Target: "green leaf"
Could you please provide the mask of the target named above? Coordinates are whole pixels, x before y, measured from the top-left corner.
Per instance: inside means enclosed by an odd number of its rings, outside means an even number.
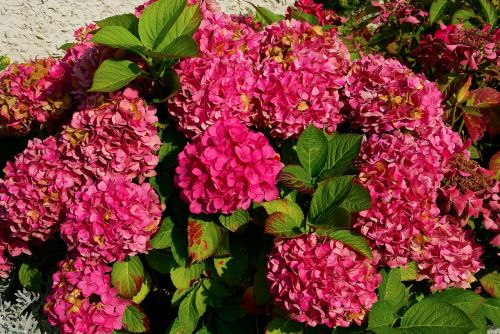
[[[495,326],[500,327],[500,299],[498,298],[490,298],[483,304],[482,308],[486,317],[492,322]]]
[[[363,135],[353,134],[343,134],[335,133],[329,137],[327,157],[322,178],[325,178],[331,176],[339,176],[346,172],[352,165],[359,153],[361,146]]]
[[[178,154],[182,151],[186,144],[186,140],[185,137],[177,132],[174,127],[169,127],[166,129],[161,131],[160,137],[162,141],[162,145],[158,153],[158,155],[160,162],[159,164],[161,168],[169,168],[173,167],[177,165],[177,158]]]
[[[199,216],[190,216],[188,220],[188,226],[187,230],[188,238],[188,252],[192,262],[200,262],[213,255],[220,244],[223,236],[221,229],[215,222],[203,220],[203,218]]]
[[[103,62],[96,71],[94,75],[92,87],[91,87],[90,91],[95,92],[111,92],[122,88],[141,75],[141,71],[137,64],[128,60],[116,60],[108,59]]]
[[[469,20],[471,18],[475,16],[475,14],[473,10],[469,9],[459,9],[453,14],[452,23],[455,24],[459,23],[460,22],[465,22]]]
[[[266,326],[265,330],[265,334],[300,334],[304,333],[304,325],[300,323],[294,321],[290,319],[276,317],[269,322]]]
[[[309,220],[313,220],[328,209],[327,208],[331,206],[338,206],[349,194],[352,188],[353,176],[340,176],[338,177],[334,177],[319,183],[317,188],[312,198],[309,214]]]
[[[292,189],[294,189],[302,193],[308,194],[310,195],[314,193],[315,186],[314,186],[312,178],[309,172],[306,171],[303,167],[296,165],[289,165],[285,166],[281,173],[279,181],[286,186]]]
[[[136,304],[139,304],[146,298],[150,291],[151,285],[151,281],[149,275],[145,275],[145,278],[141,287],[141,288],[137,294],[132,298],[132,302]]]
[[[344,200],[340,205],[340,207],[344,208],[349,212],[353,213],[355,212],[359,212],[370,209],[371,203],[371,197],[369,191],[359,184],[354,184],[351,190],[347,196]]]
[[[36,291],[40,291],[42,279],[40,271],[37,268],[26,263],[23,263],[20,268],[18,273],[18,277],[20,282],[23,287],[29,290]]]
[[[318,18],[314,15],[306,13],[303,11],[292,7],[291,12],[291,18],[301,21],[305,22],[309,22],[310,24],[314,26],[318,25]]]
[[[146,52],[146,54],[154,58],[163,59],[173,59],[189,57],[195,57],[199,55],[199,49],[197,44],[191,36],[185,36],[185,35],[177,38],[170,44],[165,47],[154,52]]]
[[[181,14],[170,28],[168,31],[163,31],[164,36],[160,39],[155,47],[156,51],[165,49],[179,37],[182,36],[186,36],[191,37],[198,27],[200,23],[201,19],[201,14],[199,9],[199,5],[189,5],[191,6],[186,6]]]
[[[241,227],[249,222],[249,215],[247,211],[242,210],[238,210],[233,213],[229,215],[222,215],[224,214],[219,215],[219,220],[220,222],[224,227],[232,232],[235,232]]]
[[[125,49],[140,55],[145,53],[145,49],[143,45],[140,40],[129,31],[123,27],[119,26],[108,26],[99,30],[92,38],[92,42],[112,47],[117,48]]]
[[[324,233],[320,230],[318,230],[317,233],[325,235],[332,239],[340,241],[359,253],[370,259],[372,258],[371,250],[367,241],[363,236],[354,233],[354,232],[347,230],[327,231],[329,232]]]
[[[180,266],[187,266],[189,262],[188,248],[187,231],[187,226],[179,223],[175,223],[172,232],[172,245],[171,249],[175,260]]]
[[[152,50],[160,43],[165,35],[183,11],[186,5],[186,0],[160,0],[147,7],[139,19],[139,25],[138,30],[141,40],[145,46]]]
[[[480,281],[484,289],[492,296],[498,298],[500,297],[500,274],[496,271],[489,273],[480,278]]]
[[[185,333],[181,325],[179,318],[177,317],[174,321],[170,326],[167,331],[168,334],[185,334]]]
[[[378,290],[378,294],[379,300],[383,300],[387,302],[391,305],[393,313],[395,313],[402,307],[406,305],[408,300],[408,296],[406,288],[401,282],[401,276],[399,268],[395,268],[390,270],[386,269],[380,270],[383,278]]]
[[[139,257],[135,256],[127,259],[122,262],[117,261],[113,264],[113,268],[111,274],[111,280],[113,285],[121,296],[130,299],[138,293],[142,285],[144,278],[144,269]]]
[[[434,0],[430,8],[429,15],[429,20],[431,24],[440,20],[440,19],[444,14],[449,4],[450,0]]]
[[[266,219],[264,228],[264,232],[272,235],[277,237],[286,238],[292,238],[303,234],[300,223],[297,223],[297,220],[285,213],[277,212],[272,214]]]
[[[328,142],[324,133],[312,125],[309,125],[304,131],[298,139],[296,150],[301,164],[308,173],[313,176],[317,175],[323,169],[327,156]]]
[[[100,21],[96,21],[97,26],[101,28],[112,26],[117,26],[122,27],[129,31],[135,35],[137,34],[138,24],[138,18],[133,14],[123,14],[109,17]]]
[[[73,47],[73,43],[64,43],[64,44],[58,47],[58,51],[59,50],[65,51]],[[6,67],[4,67],[2,68],[1,66],[7,66],[5,65],[0,63],[0,71],[1,70]],[[1,56],[0,59],[1,61]]]
[[[124,327],[128,332],[135,333],[144,333],[149,331],[149,322],[146,316],[137,306],[133,305],[128,305],[124,312],[122,323],[123,323]]]
[[[174,226],[173,222],[169,216],[162,221],[160,228],[154,237],[150,241],[152,247],[156,249],[164,249],[172,246],[172,231]]]
[[[271,298],[269,291],[269,283],[266,276],[268,272],[264,268],[260,268],[262,269],[257,270],[254,276],[254,287],[253,292],[255,300],[258,305],[263,305],[268,302]]]
[[[278,199],[269,202],[265,202],[261,204],[269,215],[276,213],[285,213],[291,217],[300,224],[304,219],[304,215],[302,210],[300,206],[296,203],[290,200],[286,199]]]
[[[196,302],[197,290],[199,289],[192,289],[188,294],[182,301],[179,307],[179,318],[180,324],[185,333],[189,334],[194,332],[196,328],[201,315],[197,308]]]
[[[400,328],[404,334],[466,334],[475,329],[474,325],[464,312],[454,306],[444,302],[429,300],[423,300],[407,310],[401,320]]]
[[[149,266],[159,273],[165,274],[169,273],[172,268],[177,266],[173,257],[172,253],[168,253],[164,251],[155,250],[151,250],[148,254],[145,255],[145,258]]]
[[[218,257],[214,258],[214,265],[217,275],[226,283],[231,286],[237,286],[241,284],[243,275],[246,271],[248,264],[248,254],[245,248],[238,244],[233,243],[231,246],[231,256],[222,257]]]
[[[170,274],[172,282],[178,290],[184,290],[190,288],[201,276],[205,269],[205,263],[195,263],[187,267],[176,267],[170,270]]]
[[[351,215],[345,208],[332,206],[327,209],[324,213],[320,215],[314,224],[310,224],[320,229],[332,230],[343,229],[349,229],[351,226]]]
[[[429,300],[445,302],[455,306],[464,312],[469,316],[472,316],[476,313],[481,309],[482,305],[486,300],[482,297],[470,290],[465,290],[457,288],[451,288],[441,291],[427,297],[426,299]]]
[[[278,22],[286,18],[282,15],[276,14],[269,10],[263,7],[259,7],[252,4],[251,5],[256,9],[256,12],[255,16],[256,20],[264,25],[269,25],[273,23]]]
[[[384,300],[380,300],[374,304],[369,314],[368,325],[367,329],[372,331],[377,334],[385,333],[387,332],[387,328],[391,328],[395,320],[394,312],[391,304]]]
[[[412,261],[405,266],[399,267],[400,271],[401,279],[401,281],[409,281],[416,280],[418,271],[418,266],[416,262]]]
[[[480,6],[485,18],[487,19],[487,22],[491,25],[490,30],[491,31],[496,28],[497,17],[495,8],[492,3],[488,0],[477,0]]]

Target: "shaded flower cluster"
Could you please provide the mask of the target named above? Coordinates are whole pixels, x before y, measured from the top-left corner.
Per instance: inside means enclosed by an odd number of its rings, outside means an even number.
[[[71,105],[71,99],[66,89],[69,69],[65,63],[51,58],[42,58],[21,64],[13,63],[0,73],[0,135],[26,135],[32,128],[49,126],[52,121],[60,119]]]
[[[348,327],[352,323],[360,324],[365,318],[367,313],[377,300],[376,290],[382,279],[373,262],[358,254],[341,242],[311,234],[290,239],[278,240],[273,247],[267,266],[268,272],[267,277],[270,283],[270,292],[276,304],[287,311],[294,320],[306,323],[310,326],[325,325],[332,328],[337,326]]]
[[[53,281],[52,290],[43,309],[52,325],[58,325],[63,333],[80,334],[94,334],[111,333],[122,328],[123,313],[130,302],[119,297],[117,292],[111,285],[110,268],[94,261],[81,258],[76,258],[63,261],[59,263],[59,269],[52,277]]]
[[[315,15],[318,20],[318,24],[323,25],[339,25],[343,23],[347,22],[347,19],[338,15],[333,10],[325,9],[323,3],[317,3],[312,0],[298,0],[294,2],[294,6],[287,9],[287,13],[286,18],[289,19],[293,18],[294,9],[297,9],[307,14]]]
[[[176,170],[175,183],[181,190],[181,195],[188,204],[192,213],[231,213],[239,209],[247,210],[253,200],[257,203],[278,198],[277,178],[284,165],[280,162],[279,156],[269,144],[267,139],[263,134],[253,132],[235,118],[218,121],[199,136],[180,153],[178,157],[179,164]]]
[[[378,12],[378,14],[372,22],[374,24],[380,24],[387,23],[391,17],[392,17],[400,23],[407,23],[417,25],[424,19],[428,16],[428,12],[422,10],[417,8],[411,4],[411,1],[405,0],[372,0],[371,2],[372,6],[376,8]]]
[[[122,177],[104,178],[91,185],[81,188],[73,197],[69,206],[65,221],[61,227],[61,234],[64,240],[68,243],[70,250],[76,248],[82,257],[90,257],[108,262],[123,261],[126,256],[132,256],[138,253],[146,253],[151,248],[149,241],[151,237],[157,230],[162,211],[158,196],[148,183],[137,185]]]

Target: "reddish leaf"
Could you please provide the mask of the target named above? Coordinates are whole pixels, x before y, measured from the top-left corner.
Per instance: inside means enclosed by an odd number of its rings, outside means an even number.
[[[240,306],[240,307],[248,313],[254,315],[263,314],[264,312],[257,304],[256,300],[255,300],[253,291],[253,287],[251,286],[246,289],[241,301]]]
[[[264,232],[278,237],[287,238],[291,238],[303,234],[301,227],[301,222],[296,220],[289,215],[285,213],[281,212],[276,212],[268,216],[265,222]]]
[[[280,182],[286,186],[290,188],[295,189],[300,192],[310,195],[314,193],[314,185],[312,182],[312,178],[307,171],[300,166],[294,165],[289,165],[284,168],[281,174],[280,178]]]
[[[500,297],[500,274],[496,271],[487,274],[481,278],[480,277],[480,281],[484,289],[492,296],[497,298]]]
[[[464,111],[463,113],[464,123],[470,138],[473,143],[477,141],[483,137],[486,131],[487,119],[485,116],[481,116],[477,113],[469,113]]]
[[[485,108],[500,107],[500,92],[494,89],[489,87],[485,87],[471,91],[468,98],[468,101],[471,101],[473,106],[480,108]]]
[[[489,169],[493,171],[494,173],[494,177],[496,180],[500,180],[500,151],[498,151],[492,156],[489,162]]]
[[[192,262],[199,262],[204,260],[213,254],[219,246],[222,240],[222,232],[215,222],[209,221],[205,221],[199,218],[190,217],[188,221],[188,251]]]
[[[462,102],[465,97],[469,94],[469,89],[471,85],[472,81],[472,76],[469,76],[465,83],[463,85],[459,90],[457,94],[457,101],[458,103]]]

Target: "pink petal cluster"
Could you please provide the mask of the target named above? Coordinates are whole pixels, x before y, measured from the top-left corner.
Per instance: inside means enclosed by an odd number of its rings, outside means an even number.
[[[351,323],[361,324],[367,313],[377,301],[376,290],[382,279],[373,262],[358,254],[341,242],[310,234],[291,239],[279,240],[275,243],[267,265],[268,272],[267,277],[270,283],[270,292],[276,304],[287,311],[292,319],[305,323],[310,326],[325,325],[331,328],[338,326],[349,327]]]
[[[34,126],[43,127],[51,126],[51,122],[61,118],[71,105],[71,99],[66,90],[68,78],[68,69],[64,62],[49,58],[43,58],[21,64],[13,63],[0,73],[0,135],[26,135]]]
[[[392,15],[399,23],[407,23],[416,25],[420,23],[424,18],[428,16],[428,12],[419,9],[413,6],[410,1],[406,0],[372,0],[371,3],[378,11],[378,15],[376,17],[372,22],[374,24],[380,24],[387,23]]]
[[[138,91],[128,88],[122,92],[109,93],[109,97],[102,95],[91,95],[82,104],[79,111],[74,114],[70,124],[63,129],[62,138],[64,155],[63,159],[65,164],[74,171],[81,175],[101,176],[124,175],[130,180],[136,178],[141,182],[146,178],[155,175],[155,168],[159,160],[156,154],[161,144],[155,124],[158,120],[155,114],[157,110],[152,106],[146,106],[144,101],[138,95]]]
[[[498,64],[500,60],[500,53],[499,49],[500,41],[500,29],[496,29],[491,35],[489,32],[490,26],[486,25],[483,30],[475,28],[467,28],[460,24],[453,24],[447,25],[441,24],[440,29],[433,34],[423,37],[418,47],[411,54],[424,64],[424,69],[435,68],[439,73],[453,71],[459,71],[466,67],[476,71],[481,63]]]
[[[390,131],[401,128],[414,129],[430,127],[440,124],[443,116],[442,101],[442,94],[434,83],[427,81],[423,75],[415,74],[408,68],[395,59],[386,59],[379,55],[368,55],[355,62],[352,67],[344,93],[347,101],[346,116],[351,123],[360,127],[364,132],[377,133]]]
[[[474,274],[484,267],[480,259],[483,252],[483,248],[475,242],[472,234],[465,231],[456,220],[449,216],[444,216],[435,226],[430,235],[419,235],[412,239],[411,246],[413,259],[417,261],[418,265],[418,280],[426,279],[430,279],[432,282],[431,290],[442,290],[451,287],[457,287],[465,289],[470,288],[470,283],[476,281]]]
[[[61,154],[55,137],[49,137],[45,140],[35,139],[29,142],[27,148],[17,156],[14,162],[8,162],[4,170],[6,176],[0,182],[0,220],[4,220],[3,224],[8,225],[10,237],[29,241],[33,239],[47,240],[59,227],[64,217],[65,203],[71,198],[74,186],[82,181],[68,168],[63,164],[60,158]]]
[[[276,181],[283,166],[279,157],[263,134],[254,132],[250,130],[235,118],[218,121],[190,143],[185,148],[178,156],[179,165],[176,169],[175,183],[181,190],[181,196],[189,204],[191,213],[231,213],[239,209],[247,210],[252,201],[256,202],[269,201],[277,198],[279,194]]]
[[[318,24],[323,25],[340,25],[343,23],[347,22],[347,18],[342,17],[338,15],[332,10],[325,9],[323,3],[317,3],[312,0],[297,0],[294,4],[295,8],[300,10],[305,13],[313,15],[318,19]],[[294,8],[290,6],[287,10],[286,18],[291,20]]]
[[[92,260],[81,258],[77,258],[59,262],[59,269],[52,277],[53,281],[52,290],[47,299],[44,309],[50,323],[59,327],[62,333],[75,334],[110,334],[122,328],[122,320],[124,312],[130,301],[121,299],[116,291],[111,285],[110,268]]]
[[[151,237],[157,230],[161,218],[162,210],[158,196],[148,183],[137,185],[122,177],[104,178],[93,184],[81,188],[74,196],[68,209],[65,221],[61,227],[61,235],[68,245],[70,250],[77,249],[81,256],[90,257],[108,262],[123,261],[126,256],[132,256],[138,253],[146,253],[151,248],[149,241]]]
[[[259,112],[259,126],[269,129],[272,136],[284,139],[292,137],[296,138],[307,126],[311,124],[330,133],[334,132],[343,119],[339,111],[344,106],[339,97],[339,89],[343,87],[346,82],[350,56],[349,52],[334,30],[323,31],[320,27],[313,27],[309,23],[295,20],[289,20],[268,26],[264,32],[262,51],[264,58],[259,69],[260,74],[257,85],[261,108]]]

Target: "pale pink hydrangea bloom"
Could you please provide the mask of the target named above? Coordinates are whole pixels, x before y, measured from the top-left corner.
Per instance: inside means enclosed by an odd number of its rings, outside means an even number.
[[[52,277],[53,281],[52,290],[47,299],[44,309],[50,323],[54,326],[58,326],[62,333],[75,334],[110,334],[122,328],[122,320],[124,312],[130,301],[121,299],[116,291],[111,285],[110,272],[111,268],[88,259],[77,258],[59,262],[59,269]]]
[[[14,63],[8,66],[5,70],[0,72],[0,135],[26,135],[34,126],[51,126],[50,122],[61,118],[71,105],[71,99],[66,89],[69,71],[65,63],[51,58],[41,58],[22,64]]]
[[[348,49],[339,38],[334,30],[324,31],[319,27],[313,27],[307,22],[302,22],[295,20],[278,22],[265,28],[262,50],[263,59],[259,71],[260,75],[257,86],[261,107],[259,111],[259,126],[269,129],[271,136],[283,139],[299,136],[306,127],[311,124],[330,133],[334,132],[341,121],[342,117],[339,111],[343,105],[339,97],[339,89],[343,87],[347,79],[347,72],[350,65]]]
[[[374,262],[355,252],[341,242],[312,234],[289,239],[279,240],[275,243],[267,265],[268,272],[267,277],[270,283],[270,292],[276,304],[287,311],[291,318],[299,322],[303,322],[310,326],[325,325],[331,328],[338,326],[348,327],[353,323],[360,325],[373,305],[377,300],[376,290],[382,280],[381,275],[377,272]]]
[[[360,127],[364,132],[377,133],[390,131],[401,128],[414,129],[431,127],[440,124],[443,116],[442,99],[442,94],[434,83],[427,81],[423,75],[415,74],[408,68],[395,59],[386,59],[379,55],[368,55],[355,62],[352,67],[344,93],[347,101],[346,116],[349,122]]]
[[[464,230],[460,225],[460,223],[450,216],[443,216],[429,235],[418,235],[411,241],[412,255],[413,259],[417,261],[418,265],[418,280],[429,279],[432,281],[432,285],[431,290],[441,290],[451,287],[457,287],[465,289],[470,288],[470,283],[476,281],[474,274],[484,267],[480,259],[484,251],[482,247],[475,242],[471,233]]]
[[[123,175],[130,179],[138,178],[139,182],[143,182],[144,179],[155,175],[155,168],[160,159],[156,154],[161,144],[156,128],[154,124],[158,121],[155,107],[146,105],[135,90],[128,88],[123,93],[119,92],[110,93],[108,97],[104,95],[93,95],[87,98],[82,104],[79,111],[74,114],[70,124],[63,129],[62,135],[64,164],[81,175],[99,176]]]
[[[61,162],[57,139],[49,136],[46,140],[35,139],[29,142],[27,148],[15,158],[15,162],[8,162],[4,170],[6,176],[0,182],[0,219],[4,219],[4,224],[8,224],[11,237],[29,241],[33,239],[47,240],[59,227],[64,217],[65,203],[71,198],[74,185],[83,181]]]
[[[181,196],[189,204],[191,213],[231,213],[239,209],[247,210],[253,200],[257,203],[277,199],[279,192],[276,184],[280,172],[284,165],[280,162],[280,158],[263,134],[254,132],[250,130],[235,118],[218,121],[190,143],[185,148],[178,156],[179,165],[176,169],[175,183],[181,190]]]
[[[123,177],[118,176],[111,178],[104,178],[91,185],[81,188],[74,196],[68,208],[65,221],[61,227],[61,235],[68,245],[70,250],[77,249],[81,256],[90,257],[108,262],[123,261],[126,256],[132,256],[138,253],[147,253],[151,247],[149,243],[151,237],[157,230],[161,218],[162,210],[158,196],[147,182],[140,185],[135,184]]]
[[[390,17],[394,16],[396,20],[400,23],[407,23],[416,25],[420,23],[424,18],[428,16],[428,12],[417,8],[412,5],[411,1],[405,0],[372,0],[371,3],[378,10],[378,14],[372,22],[374,24],[380,24],[387,23]]]

